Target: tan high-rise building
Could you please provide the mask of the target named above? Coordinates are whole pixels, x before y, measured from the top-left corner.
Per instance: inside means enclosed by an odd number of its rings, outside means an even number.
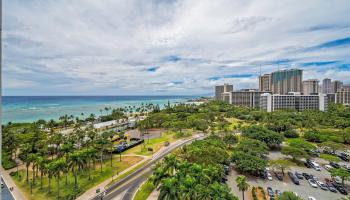
[[[259,91],[271,91],[271,74],[265,74],[261,76],[259,76]]]
[[[350,105],[350,85],[344,85],[340,90],[339,89],[337,93],[336,94],[336,103],[340,103],[346,105]]]
[[[308,79],[310,80],[306,80],[302,82],[303,86],[303,94],[305,95],[318,94],[319,92],[319,81],[316,79]]]
[[[233,85],[227,84],[223,84],[225,85],[221,85],[215,86],[215,100],[223,100],[223,98],[222,94],[225,93],[232,92],[233,90]]]
[[[302,92],[302,77],[303,71],[300,69],[288,69],[286,70],[281,70],[271,73],[271,90],[273,94],[286,94],[290,92]]]

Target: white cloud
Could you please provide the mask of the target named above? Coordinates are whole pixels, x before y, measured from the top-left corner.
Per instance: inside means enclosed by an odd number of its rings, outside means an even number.
[[[229,0],[205,1],[190,0],[168,1],[139,1],[135,0],[125,1],[65,1],[4,1],[4,76],[16,81],[15,87],[25,87],[30,83],[43,84],[48,91],[54,89],[59,94],[71,93],[80,94],[195,94],[212,92],[214,84],[230,81],[240,88],[257,86],[257,77],[223,79],[210,82],[209,77],[231,74],[258,74],[261,63],[262,73],[277,69],[277,61],[289,60],[289,62],[281,62],[280,67],[301,66],[304,62],[340,61],[333,65],[305,68],[305,77],[322,78],[329,76],[347,81],[348,69],[336,70],[336,64],[350,63],[350,47],[318,49],[309,52],[304,50],[326,42],[350,37],[350,22],[343,21],[350,18],[350,14],[347,0],[332,2],[324,0],[297,1],[293,0],[281,1],[261,1],[257,0],[233,1]],[[146,71],[151,66],[160,66],[153,72]],[[5,93],[11,93],[13,87],[5,87]],[[166,60],[174,55],[181,60]],[[174,84],[173,81],[183,81],[183,84]],[[18,84],[21,80],[27,80],[26,84]]]

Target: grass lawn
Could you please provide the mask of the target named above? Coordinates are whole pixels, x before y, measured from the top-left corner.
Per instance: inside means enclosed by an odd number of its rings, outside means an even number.
[[[134,200],[146,200],[155,188],[155,187],[152,182],[148,180],[144,183],[142,185],[137,192],[135,196]]]
[[[145,142],[143,146],[142,147],[142,152],[141,149],[141,145],[136,146],[122,153],[123,155],[133,153],[139,155],[143,155],[148,156],[152,155],[152,152],[147,151],[147,148],[153,148],[153,153],[156,153],[160,148],[164,146],[164,142],[167,141],[171,143],[181,138],[175,138],[175,133],[170,131],[163,133],[161,137],[155,138],[147,139],[147,136],[145,136]]]
[[[117,171],[122,171],[127,168],[137,163],[142,160],[142,157],[134,156],[123,157],[121,162],[119,162],[119,156],[115,155],[113,159],[113,170],[110,166],[110,160],[108,159],[104,161],[103,166],[103,171],[104,172],[100,173],[100,166],[98,162],[96,162],[95,170],[91,170],[91,180],[88,180],[88,171],[81,171],[78,177],[78,189],[74,191],[74,175],[70,172],[68,176],[68,185],[65,184],[65,177],[63,173],[61,174],[60,183],[60,199],[73,199],[74,196],[77,196],[92,187],[112,177],[112,175],[116,175]],[[46,200],[57,199],[58,184],[56,176],[51,179],[51,194],[48,193],[48,180],[47,176],[44,176],[43,181],[43,190],[40,190],[40,172],[33,188],[33,192],[34,193],[30,194],[30,184],[26,180],[26,170],[20,170],[18,179],[16,175],[13,178],[17,186],[21,188],[28,200]],[[29,175],[30,179],[32,175],[30,170]]]

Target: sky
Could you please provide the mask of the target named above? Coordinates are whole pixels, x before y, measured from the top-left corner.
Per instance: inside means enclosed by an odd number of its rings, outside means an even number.
[[[3,60],[2,71],[3,95],[188,95],[213,94],[215,84],[232,83],[235,89],[258,88],[258,77],[260,73],[269,73],[278,69],[299,68],[304,69],[304,79],[315,78],[321,80],[328,77],[350,83],[350,5],[348,0],[217,0],[105,0],[101,1],[91,0],[32,0],[4,0],[3,5]]]

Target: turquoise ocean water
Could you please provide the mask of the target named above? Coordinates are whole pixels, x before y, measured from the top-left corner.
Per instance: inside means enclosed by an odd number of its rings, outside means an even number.
[[[101,115],[100,110],[106,107],[110,107],[114,108],[128,106],[138,106],[142,103],[151,103],[160,105],[161,108],[170,101],[171,104],[183,102],[196,97],[194,96],[4,96],[2,99],[2,124],[10,122],[32,122],[41,119],[49,120],[50,119],[57,119],[61,116],[66,114],[81,117],[81,113],[84,113],[84,116],[88,116],[91,112],[97,116]],[[104,110],[102,114],[106,114]]]

